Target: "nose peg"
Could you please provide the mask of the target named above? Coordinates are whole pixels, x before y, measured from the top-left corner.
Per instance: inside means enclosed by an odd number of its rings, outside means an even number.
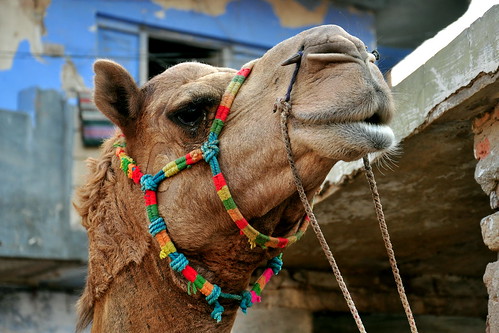
[[[289,58],[283,62],[282,61],[281,66],[286,66],[291,64],[295,64],[300,62],[303,54],[303,51],[300,50]]]

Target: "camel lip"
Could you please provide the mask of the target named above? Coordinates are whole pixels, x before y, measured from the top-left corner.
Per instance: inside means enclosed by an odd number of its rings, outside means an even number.
[[[364,122],[368,124],[375,125],[384,125],[384,123],[382,117],[379,113],[376,112],[370,116],[362,120],[361,122]]]
[[[367,114],[359,114],[355,117],[351,117],[339,116],[335,114],[326,113],[314,114],[307,114],[298,112],[293,115],[295,119],[304,125],[317,125],[340,124],[365,123],[371,125],[388,125],[388,118],[384,116],[382,112],[375,111]]]
[[[315,151],[321,156],[327,158],[346,161],[352,161],[360,158],[368,154],[386,152],[395,147],[397,143],[395,134],[390,126],[383,124],[375,124],[359,121],[360,122],[338,123],[334,123],[318,125],[299,125],[295,127],[297,135],[302,138],[304,144],[309,148]]]
[[[356,123],[340,124],[335,125],[341,128],[344,127],[347,133],[349,133],[356,138],[356,143],[365,147],[365,153],[373,153],[387,150],[394,146],[396,141],[394,132],[391,127],[385,124],[375,124],[364,122],[354,122]]]
[[[353,55],[342,53],[309,53],[306,57],[308,61],[309,60],[325,62],[358,62],[363,63],[363,61],[359,58]]]

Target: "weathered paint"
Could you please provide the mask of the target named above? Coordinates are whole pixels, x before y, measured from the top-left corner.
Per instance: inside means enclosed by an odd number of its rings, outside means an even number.
[[[475,144],[474,151],[474,155],[477,160],[481,160],[487,157],[490,153],[490,142],[488,138],[484,137],[482,140]]]
[[[330,2],[322,0],[289,0],[287,6],[276,0],[159,1],[130,1],[124,2],[67,0],[37,1],[37,7],[19,7],[20,1],[2,0],[2,10],[0,14],[0,61],[4,61],[0,70],[0,81],[3,89],[0,93],[0,108],[13,110],[18,109],[17,96],[21,90],[34,86],[44,89],[55,89],[61,91],[70,91],[81,86],[92,87],[92,64],[96,57],[115,57],[118,62],[130,62],[124,66],[138,79],[139,49],[128,49],[128,53],[124,55],[116,50],[104,53],[100,39],[105,34],[127,33],[138,41],[141,27],[146,27],[184,34],[196,38],[204,38],[233,44],[233,59],[227,60],[227,65],[236,65],[258,56],[277,43],[316,24],[337,24],[362,39],[370,48],[374,47],[373,15],[369,13],[355,13],[343,8],[334,7]],[[112,26],[106,32],[102,25],[111,22]]]
[[[71,98],[75,98],[78,91],[82,91],[86,89],[86,87],[82,76],[78,72],[76,66],[70,58],[67,58],[62,68],[61,73],[61,88],[65,93],[66,97]]]
[[[287,0],[263,0],[270,4],[275,14],[279,19],[280,25],[284,27],[295,28],[306,26],[323,24],[328,11],[330,2],[326,0],[313,1],[309,1]],[[225,14],[228,3],[235,0],[218,0],[207,2],[192,0],[187,1],[183,0],[154,0],[154,2],[162,6],[165,10],[174,9],[188,11],[190,10],[196,12],[216,16]],[[162,18],[166,17],[165,12],[155,13]]]
[[[30,44],[30,52],[36,59],[42,61],[38,54],[44,52],[41,37],[46,32],[44,26],[43,19],[46,10],[51,0],[33,1],[21,1],[3,0],[0,2],[2,10],[0,12],[0,43],[1,47],[0,66],[0,71],[11,68],[13,60],[20,42],[24,40],[28,40]]]
[[[226,11],[226,7],[228,3],[235,0],[212,0],[208,2],[204,1],[192,0],[153,0],[153,2],[159,5],[165,9],[174,9],[188,11],[192,11],[196,12],[215,16],[224,14]]]
[[[281,25],[285,27],[293,27],[291,28],[313,25],[318,25],[323,24],[329,7],[329,2],[325,0],[321,0],[319,4],[317,4],[315,8],[309,9],[298,1],[278,0],[265,0],[270,3],[276,15],[279,19]]]

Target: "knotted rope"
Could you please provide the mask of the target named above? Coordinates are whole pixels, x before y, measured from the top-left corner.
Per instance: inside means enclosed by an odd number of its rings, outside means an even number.
[[[371,191],[377,217],[387,253],[399,295],[412,333],[416,333],[418,332],[411,308],[405,292],[403,283],[397,264],[392,244],[390,238],[381,202],[373,172],[368,157],[364,157],[363,161],[366,172],[366,177],[368,181]]]
[[[287,157],[292,173],[293,179],[301,201],[305,209],[308,218],[328,261],[349,309],[353,317],[358,329],[362,333],[367,333],[357,309],[328,244],[321,230],[307,197],[299,174],[294,161],[288,129],[288,119],[290,115],[292,107],[290,100],[292,89],[297,77],[301,62],[302,51],[301,50],[281,65],[285,66],[293,63],[296,64],[291,80],[284,98],[278,98],[274,105],[274,112],[279,112],[281,119],[280,125],[286,151]],[[417,328],[404,288],[402,280],[397,265],[384,216],[379,195],[372,170],[367,157],[363,158],[367,177],[371,190],[381,231],[397,287],[398,292],[411,329],[411,333],[418,333]]]
[[[315,233],[329,263],[350,311],[360,332],[362,333],[366,333],[366,331],[351,295],[344,280],[334,257],[317,221],[307,197],[300,177],[294,161],[287,125],[291,108],[291,104],[283,99],[279,99],[276,104],[275,109],[281,113],[281,130],[285,145],[288,160],[296,187],[301,201],[305,209],[307,215],[310,221],[311,226]]]

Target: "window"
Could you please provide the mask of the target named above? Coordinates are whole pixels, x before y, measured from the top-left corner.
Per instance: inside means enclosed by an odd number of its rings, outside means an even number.
[[[154,76],[161,73],[167,68],[179,63],[189,61],[196,61],[212,65],[237,69],[250,60],[260,57],[267,48],[250,45],[245,45],[228,41],[147,26],[142,24],[119,19],[102,14],[97,14],[97,49],[98,57],[115,60],[128,70],[137,83],[141,85]],[[78,95],[78,102],[82,138],[84,145],[90,147],[100,145],[102,141],[113,133],[114,125],[98,111],[91,101],[91,91],[81,91]]]
[[[143,34],[143,38],[147,38],[147,73],[141,77],[149,79],[156,75],[161,73],[167,68],[179,63],[189,61],[196,61],[216,66],[225,66],[222,55],[228,46],[216,43],[214,47],[209,47],[203,43],[197,43],[190,41],[182,41],[172,38],[150,35],[147,31]]]
[[[178,63],[192,60],[216,66],[227,67],[238,69],[245,63],[262,55],[267,48],[254,45],[246,45],[227,40],[223,40],[194,34],[189,34],[171,30],[159,28],[123,20],[103,14],[97,14],[97,21],[98,31],[97,46],[98,56],[115,60],[125,67],[140,85],[144,84],[150,78],[162,72],[167,68]]]

